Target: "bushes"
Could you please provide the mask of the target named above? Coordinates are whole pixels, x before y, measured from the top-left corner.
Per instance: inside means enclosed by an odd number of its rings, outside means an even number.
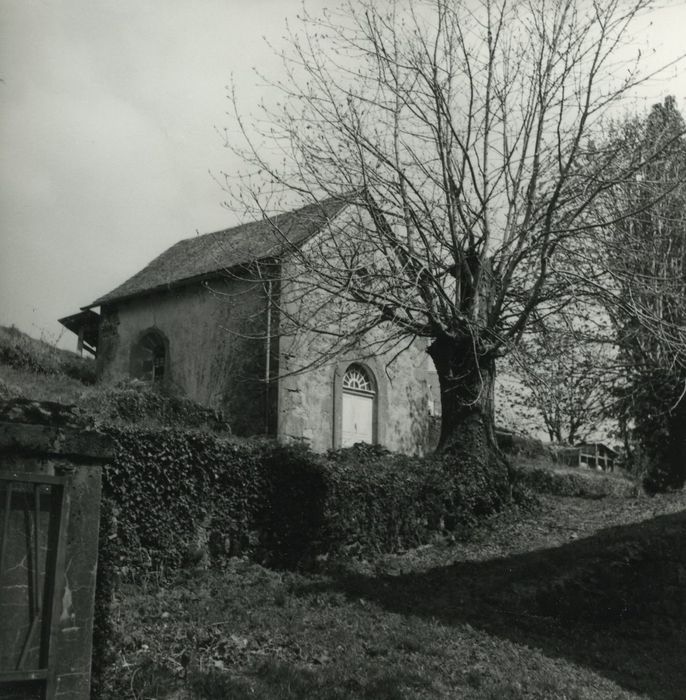
[[[524,435],[501,429],[496,429],[496,440],[501,450],[507,454],[535,458],[547,455],[548,449],[541,440],[529,437]]]
[[[264,455],[263,467],[264,501],[259,520],[262,550],[261,554],[271,563],[286,566],[295,566],[311,555],[324,549],[322,540],[325,536],[325,511],[328,492],[328,476],[324,460],[300,445],[286,446],[273,445]]]
[[[149,572],[171,572],[185,565],[221,563],[222,558],[251,547],[257,559],[291,567],[320,554],[348,555],[398,551],[425,542],[435,532],[473,523],[477,518],[499,509],[508,498],[508,484],[499,476],[488,474],[464,461],[446,457],[413,458],[362,445],[320,456],[301,446],[284,446],[266,441],[233,442],[205,433],[167,429],[154,431],[110,426],[106,430],[116,441],[116,461],[104,471],[103,492],[110,520],[102,525],[109,529],[106,557],[113,560],[117,577],[138,579]]]
[[[392,455],[380,450],[361,445],[356,447],[330,453],[326,462],[326,501],[324,505],[324,528],[319,543],[326,553],[356,555],[395,551],[415,545],[426,540],[431,526],[435,530],[440,527],[440,517],[448,500],[446,484],[437,484],[436,473],[425,460],[414,459],[401,455]]]
[[[82,396],[78,403],[80,409],[99,423],[108,426],[126,426],[132,424],[157,429],[164,427],[172,427],[186,430],[190,429],[207,430],[214,432],[230,433],[230,428],[219,411],[201,405],[186,397],[169,395],[141,381],[134,380],[122,382],[114,386],[105,386]]]
[[[104,469],[94,643],[94,689],[99,683],[99,672],[107,666],[111,636],[109,607],[117,585],[123,581],[158,583],[184,567],[221,565],[232,555],[247,552],[260,561],[290,567],[305,564],[318,555],[363,555],[401,550],[427,541],[435,533],[470,523],[502,506],[507,497],[507,487],[498,476],[485,474],[470,465],[447,458],[411,458],[363,445],[318,456],[301,446],[283,446],[267,441],[232,442],[212,434],[167,428],[159,430],[112,426],[103,429],[116,441],[115,461]]]
[[[683,488],[686,478],[686,400],[683,394],[685,376],[676,369],[643,368],[636,369],[626,385],[617,392],[616,411],[621,423],[625,426],[634,425],[630,431],[633,447],[629,455],[628,466],[635,475],[642,477],[644,489],[651,494]]]
[[[104,469],[94,636],[93,667],[94,697],[98,697],[98,687],[102,670],[108,665],[111,631],[110,605],[118,583],[129,580],[140,583],[152,578],[157,581],[185,566],[206,565],[238,552],[249,536],[248,528],[255,524],[264,491],[260,467],[263,444],[257,443],[234,444],[211,434],[170,429],[156,430],[111,426],[102,430],[115,439],[115,461]]]
[[[206,559],[211,547],[219,555],[225,550],[235,551],[247,536],[249,525],[255,523],[263,492],[260,468],[261,443],[234,444],[206,433],[165,429],[156,431],[111,427],[105,430],[116,442],[115,462],[104,470],[103,498],[107,501],[112,520],[107,526],[113,529],[118,551],[114,556],[117,563],[117,576],[138,576],[150,570],[160,571],[177,569],[195,556]],[[221,533],[221,541],[216,537],[209,539],[212,533]]]
[[[545,493],[554,495],[587,498],[601,498],[609,496],[631,497],[637,495],[638,490],[635,483],[621,476],[596,472],[577,468],[552,468],[548,466],[528,466],[520,465],[513,468],[513,472],[516,482],[539,493]]]
[[[318,456],[300,447],[277,447],[266,459],[265,479],[269,486],[270,501],[263,524],[266,549],[272,559],[281,564],[292,565],[317,555],[364,555],[402,550],[425,542],[436,532],[474,523],[478,517],[494,512],[507,501],[508,487],[503,480],[451,458],[428,457],[419,458],[390,453],[382,448],[360,444],[354,447],[330,452],[326,457]]]

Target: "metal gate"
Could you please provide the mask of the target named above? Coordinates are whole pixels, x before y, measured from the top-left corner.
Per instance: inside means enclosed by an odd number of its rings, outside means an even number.
[[[41,700],[55,696],[56,670],[53,661],[61,599],[64,590],[66,526],[68,518],[68,486],[70,477],[33,473],[0,472],[0,621],[0,700]]]

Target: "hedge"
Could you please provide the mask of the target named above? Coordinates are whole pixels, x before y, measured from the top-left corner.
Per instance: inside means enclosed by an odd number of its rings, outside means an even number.
[[[121,582],[161,582],[184,567],[221,566],[228,557],[245,552],[262,563],[290,567],[303,565],[322,555],[347,556],[392,552],[419,545],[438,532],[467,524],[502,507],[509,495],[506,471],[490,474],[456,458],[412,458],[364,445],[319,456],[301,446],[285,446],[262,440],[236,442],[214,434],[170,428],[155,430],[111,425],[103,430],[115,439],[115,461],[104,469],[94,656],[94,684],[96,698],[99,671],[107,662],[109,608],[114,591]]]
[[[463,460],[435,457],[418,458],[392,454],[381,448],[361,445],[320,456],[299,445],[285,446],[262,440],[236,442],[213,434],[167,428],[159,430],[109,426],[105,431],[115,439],[115,462],[104,470],[103,493],[107,516],[102,524],[109,531],[102,555],[112,560],[117,579],[138,580],[152,572],[163,576],[184,566],[218,564],[227,556],[250,550],[253,557],[290,567],[319,554],[367,554],[395,551],[422,543],[436,531],[474,522],[477,518],[500,508],[509,496],[506,474],[487,474]]]
[[[593,499],[603,498],[608,496],[627,497],[635,497],[638,493],[638,488],[635,483],[619,475],[606,474],[580,468],[567,470],[544,467],[516,466],[513,470],[513,474],[517,482],[529,488],[538,493]]]
[[[204,564],[210,557],[217,560],[238,552],[248,536],[248,528],[254,525],[264,491],[261,479],[262,443],[234,444],[213,434],[174,429],[148,430],[132,427],[100,427],[115,441],[115,460],[104,469],[94,639],[93,670],[94,697],[98,696],[99,671],[108,663],[110,605],[114,592],[121,582],[144,582],[152,577],[158,581],[173,574],[183,566]]]

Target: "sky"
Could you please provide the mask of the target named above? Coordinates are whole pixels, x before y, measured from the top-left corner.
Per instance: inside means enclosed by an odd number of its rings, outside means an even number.
[[[73,349],[77,340],[56,322],[114,288],[178,240],[240,223],[222,204],[224,194],[212,175],[235,172],[240,165],[216,129],[234,132],[226,88],[233,80],[246,115],[254,109],[267,88],[254,70],[278,77],[280,64],[265,40],[282,46],[286,19],[294,21],[303,4],[297,0],[1,0],[0,19],[0,325],[14,325],[36,337]],[[637,33],[651,69],[672,59],[681,52],[686,24],[686,0],[667,2],[640,23]],[[686,66],[667,70],[659,80],[652,81],[640,99],[647,106],[672,93],[686,115]],[[335,3],[324,0],[305,2],[310,12]]]

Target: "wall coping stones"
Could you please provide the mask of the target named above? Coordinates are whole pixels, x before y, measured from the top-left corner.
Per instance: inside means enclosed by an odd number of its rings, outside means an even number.
[[[86,419],[78,413],[76,407],[47,401],[37,401],[21,398],[0,402],[0,452],[5,453],[37,454],[57,458],[68,458],[77,463],[101,464],[111,461],[114,452],[112,439],[91,427]]]

